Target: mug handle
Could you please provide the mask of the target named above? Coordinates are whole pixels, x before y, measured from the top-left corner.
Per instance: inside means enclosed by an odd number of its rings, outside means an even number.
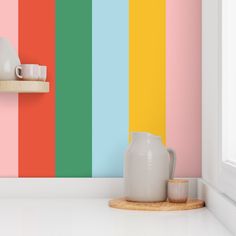
[[[22,79],[23,77],[20,72],[21,70],[22,72],[22,67],[20,66],[16,66],[15,71],[16,74],[18,78]]]
[[[167,148],[168,153],[169,151],[170,161],[169,175],[169,179],[173,179],[174,175],[175,168],[176,162],[176,155],[174,150],[170,148]]]

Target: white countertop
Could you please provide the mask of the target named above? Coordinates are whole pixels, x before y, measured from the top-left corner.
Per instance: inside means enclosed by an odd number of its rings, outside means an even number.
[[[97,235],[106,236],[174,236],[227,236],[231,235],[221,223],[214,217],[210,211],[205,208],[196,210],[177,212],[146,212],[132,211],[112,209],[107,206],[108,199],[0,199],[0,235],[7,236],[93,236]]]

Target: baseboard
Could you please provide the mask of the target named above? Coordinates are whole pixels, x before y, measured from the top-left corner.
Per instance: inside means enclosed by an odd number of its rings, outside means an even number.
[[[215,216],[217,218],[224,224],[226,228],[230,230],[233,234],[234,235],[236,235],[236,226],[235,222],[236,216],[236,203],[223,194],[221,193],[209,184],[200,178],[198,181],[198,198],[204,200],[206,204],[206,206]]]
[[[116,197],[121,195],[123,190],[123,182],[121,178],[0,178],[0,198],[103,198]]]
[[[123,196],[123,178],[0,178],[0,198],[114,198]],[[192,199],[197,197],[197,178],[193,178],[189,180],[189,195]]]

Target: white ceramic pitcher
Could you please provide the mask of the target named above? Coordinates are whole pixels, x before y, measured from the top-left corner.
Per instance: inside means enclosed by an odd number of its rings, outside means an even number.
[[[124,170],[125,186],[125,196],[128,201],[150,202],[165,201],[167,197],[167,181],[173,177],[175,166],[176,159],[174,151],[170,149],[166,149],[163,145],[160,137],[149,133],[143,132],[133,132],[132,135],[132,141],[128,147],[125,156],[125,166]]]

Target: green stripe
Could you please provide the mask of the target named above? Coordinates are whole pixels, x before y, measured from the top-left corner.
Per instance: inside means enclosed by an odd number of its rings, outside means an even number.
[[[56,177],[88,177],[92,176],[92,0],[57,0],[56,3]]]

